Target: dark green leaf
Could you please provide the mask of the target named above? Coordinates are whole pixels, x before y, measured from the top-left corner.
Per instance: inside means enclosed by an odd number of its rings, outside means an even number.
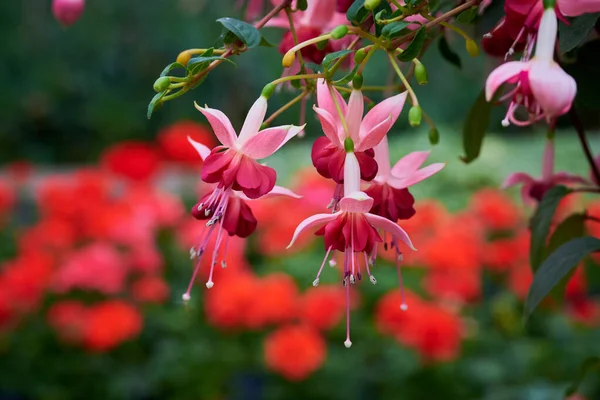
[[[261,39],[259,45],[259,46],[264,47],[274,47],[274,44],[270,43],[266,38],[261,35]]]
[[[252,48],[258,46],[261,42],[261,35],[259,31],[252,25],[243,21],[228,17],[217,19],[217,22],[221,23],[226,29],[232,33],[244,43],[248,48]]]
[[[325,56],[322,62],[323,67],[327,68],[336,60],[340,58],[349,54],[354,53],[352,52],[354,51],[345,49],[346,50],[341,50],[336,52],[330,53]]]
[[[454,52],[450,47],[444,35],[442,35],[438,44],[439,50],[443,58],[460,69],[462,67],[462,63],[460,58],[457,53]]]
[[[411,42],[401,54],[397,57],[400,61],[407,62],[412,60],[417,57],[423,46],[426,40],[427,36],[427,29],[423,26],[417,31],[415,36]]]
[[[378,7],[374,10],[372,14],[375,16],[378,15],[389,15],[393,12],[388,2],[389,1],[381,1],[381,2]],[[385,25],[376,22],[375,25],[375,33],[378,38],[382,33],[382,29],[383,29]]]
[[[346,75],[338,80],[333,82],[334,84],[339,85],[344,85],[350,82],[354,77],[358,69],[359,65],[355,65],[355,66],[352,71],[351,71]]]
[[[546,192],[538,206],[532,218],[530,227],[531,231],[530,262],[533,271],[536,271],[543,260],[545,255],[545,251],[546,243],[549,231],[554,215],[559,204],[562,199],[572,191],[563,186],[555,186]]]
[[[354,2],[347,11],[346,16],[349,22],[356,26],[362,24],[367,18],[370,14],[369,10],[364,7],[364,0],[355,0]]]
[[[166,76],[170,71],[174,69],[179,68],[185,69],[186,67],[182,64],[177,62],[173,62],[165,67],[165,69],[161,72],[160,77]]]
[[[434,13],[439,7],[439,0],[430,0],[428,1],[429,5],[429,11],[430,13]]]
[[[398,21],[385,25],[381,31],[381,35],[386,38],[391,39],[395,38],[401,35],[403,30],[409,25],[409,23],[404,21]]]
[[[557,284],[581,262],[584,257],[593,252],[600,251],[600,239],[592,237],[581,237],[572,240],[562,245],[547,258],[542,264],[535,275],[525,302],[523,320],[526,321],[537,306],[548,294],[553,288]]]
[[[600,91],[600,80],[596,78],[600,73],[600,40],[597,39],[586,43],[577,49],[576,54],[576,61],[572,64],[565,64],[563,69],[576,80],[577,86],[576,102],[588,108],[595,110],[600,109],[600,96],[597,95]]]
[[[579,17],[570,19],[570,24],[568,25],[561,23],[559,30],[560,33],[559,38],[559,48],[561,53],[563,54],[572,50],[588,38],[596,22],[600,16],[599,12],[594,14],[585,14]]]
[[[473,21],[477,15],[478,11],[478,7],[476,6],[461,12],[456,19],[459,23],[463,24],[467,24]]]
[[[485,91],[482,90],[472,106],[467,116],[463,129],[463,147],[465,155],[461,156],[461,160],[466,163],[469,163],[478,158],[481,148],[490,120],[491,111],[493,107],[493,102],[486,102]]]
[[[168,90],[164,91],[156,94],[152,99],[148,106],[147,114],[147,118],[150,119],[154,110],[161,106],[163,104],[159,101],[164,97]]]
[[[585,359],[580,366],[580,369],[577,376],[571,384],[565,391],[565,397],[569,397],[576,393],[579,387],[583,381],[588,372],[593,369],[600,369],[600,357],[596,356],[592,356]]]

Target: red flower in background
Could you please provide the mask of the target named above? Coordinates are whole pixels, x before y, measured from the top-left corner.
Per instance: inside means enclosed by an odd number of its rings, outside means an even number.
[[[298,289],[295,280],[289,275],[282,273],[274,273],[258,279],[258,296],[254,296],[250,309],[247,310],[248,315],[248,323],[251,328],[254,324],[257,328],[270,324],[280,324],[291,320],[295,315],[297,307]]]
[[[139,279],[134,282],[131,287],[131,294],[132,298],[139,302],[146,303],[163,303],[169,298],[170,290],[168,283],[160,276],[147,276]]]
[[[158,150],[152,145],[144,142],[136,141],[124,141],[116,144],[104,151],[101,157],[101,162],[102,167],[116,175],[136,181],[144,181],[150,179],[158,172],[161,162]]]
[[[204,301],[206,317],[211,324],[220,328],[231,329],[246,327],[249,313],[248,308],[256,297],[260,295],[258,288],[258,283],[256,277],[249,273],[229,273],[223,275],[224,284],[215,286],[205,293]]]
[[[5,218],[7,217],[14,205],[16,200],[15,192],[12,184],[4,179],[0,179],[0,223],[3,223]]]
[[[329,330],[338,324],[344,316],[345,294],[342,287],[330,285],[321,285],[321,286],[309,288],[302,296],[299,301],[299,317],[303,323],[320,330]]]
[[[141,331],[143,324],[143,318],[139,311],[131,305],[125,302],[118,300],[110,300],[91,306],[88,310],[87,322],[84,329],[83,340],[87,349],[97,352],[101,352],[110,350],[123,342],[137,337]]]
[[[54,303],[47,312],[47,319],[48,323],[56,332],[59,338],[66,343],[73,344],[78,344],[81,342],[86,325],[87,319],[87,307],[81,302],[70,300],[67,300]]]
[[[198,157],[196,150],[189,146],[188,137],[210,148],[214,147],[216,144],[214,135],[210,129],[204,125],[191,121],[179,121],[161,130],[157,137],[157,141],[160,148],[164,154],[166,159],[186,165],[191,166],[197,166],[202,164],[202,160]]]
[[[268,368],[281,375],[291,381],[300,381],[305,379],[322,366],[326,356],[326,344],[324,338],[314,329],[304,325],[294,326],[289,325],[279,328],[266,337],[264,351],[266,364]]]
[[[475,193],[471,200],[469,208],[472,212],[483,224],[486,228],[492,231],[510,230],[514,229],[524,222],[523,215],[520,210],[515,204],[510,197],[498,190],[494,189],[484,189]]]

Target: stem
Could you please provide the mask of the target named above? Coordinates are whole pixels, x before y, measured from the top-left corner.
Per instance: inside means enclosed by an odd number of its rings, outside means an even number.
[[[463,30],[462,29],[451,24],[446,22],[441,22],[438,24],[448,29],[453,31],[464,38],[466,40],[472,40],[470,36]],[[432,21],[435,19],[432,16],[428,15],[420,14],[423,16],[429,20]]]
[[[303,48],[313,44],[315,44],[322,41],[330,39],[331,35],[330,33],[327,33],[300,43],[291,48],[284,56],[284,59],[287,54],[291,53],[295,53],[302,49]]]
[[[470,8],[475,5],[479,4],[480,0],[470,0],[455,8],[436,18],[424,25],[426,29],[428,29],[462,12]],[[393,41],[390,48],[397,48],[401,44],[410,40],[416,35],[417,30],[416,30],[404,36]]]
[[[262,28],[265,24],[275,16],[281,11],[286,8],[287,8],[291,5],[292,1],[293,0],[283,0],[280,4],[275,7],[258,22],[255,26],[258,29]]]
[[[283,77],[277,79],[271,82],[271,84],[276,85],[286,82],[294,80],[303,79],[314,79],[323,78],[326,76],[323,74],[301,74],[299,75],[295,75]]]
[[[381,40],[358,27],[350,26],[348,26],[348,31],[351,32],[356,35],[366,39],[382,47],[384,46],[384,44]]]
[[[333,75],[341,65],[343,61],[348,55],[344,55],[344,56],[339,58],[330,70],[330,71],[332,77]],[[360,37],[357,37],[354,41],[350,43],[350,44],[347,48],[347,50],[351,50],[360,40]]]
[[[388,57],[392,66],[396,72],[409,94],[410,95],[413,106],[417,106],[419,105],[417,97],[409,83],[399,67],[393,54],[388,51]]]
[[[569,112],[570,119],[578,135],[581,145],[589,164],[597,184],[600,184],[600,172],[592,154],[586,136],[584,128],[579,116],[574,107],[573,106]]]
[[[285,10],[288,20],[290,28],[290,32],[292,36],[294,45],[295,46],[299,44],[294,24],[293,20],[292,15],[289,8],[286,8]],[[305,71],[304,61],[302,56],[301,51],[298,51],[296,55],[300,64],[301,70],[300,68],[301,73]]]
[[[288,109],[296,103],[300,101],[310,93],[306,91],[305,91],[287,103],[276,111],[270,116],[265,120],[263,124],[266,126],[270,125],[270,124],[275,118]]]
[[[373,45],[369,50],[369,51],[362,62],[358,70],[357,71],[357,75],[361,75],[367,63],[371,57],[379,47],[380,46]]]

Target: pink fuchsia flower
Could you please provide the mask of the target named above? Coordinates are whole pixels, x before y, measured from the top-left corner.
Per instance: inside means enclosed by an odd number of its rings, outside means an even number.
[[[197,245],[190,249],[190,259],[198,259],[187,290],[182,297],[185,302],[189,301],[191,289],[201,265],[201,258],[216,234],[209,276],[206,287],[210,289],[214,286],[213,277],[214,269],[220,255],[222,268],[226,268],[225,257],[228,252],[228,245],[229,237],[234,236],[244,238],[253,233],[257,225],[257,221],[246,201],[252,200],[240,192],[218,185],[215,189],[208,193],[192,208],[192,215],[199,220],[207,220],[206,227],[201,234]],[[208,159],[213,153],[209,148],[200,143],[188,138],[189,142],[196,150],[206,165]],[[288,189],[278,186],[273,186],[270,191],[262,195],[262,198],[281,195],[298,198],[300,197]]]
[[[84,11],[85,4],[85,0],[53,0],[52,7],[52,11],[54,16],[61,24],[65,26],[69,26],[76,22]]]
[[[545,117],[549,121],[565,113],[571,108],[577,89],[575,80],[565,72],[553,59],[557,30],[557,19],[554,10],[545,10],[540,26],[537,43],[535,57],[527,62],[509,62],[502,65],[493,71],[488,78],[486,84],[486,99],[490,102],[498,89],[503,83],[515,84],[516,87],[503,96],[500,100],[511,99],[507,113],[502,125],[507,126],[511,123],[521,126],[529,125]],[[516,118],[515,113],[520,106],[525,108],[529,115],[528,119],[524,121]]]
[[[214,148],[205,156],[202,171],[202,180],[208,183],[215,183],[224,191],[230,189],[241,191],[247,196],[252,199],[260,197],[270,192],[275,185],[276,173],[272,168],[259,164],[256,160],[265,158],[271,155],[305,128],[289,125],[270,128],[259,130],[265,116],[267,108],[267,99],[262,96],[252,105],[238,137],[226,115],[218,110],[194,105],[207,119],[222,145]]]
[[[586,183],[584,178],[565,172],[554,173],[554,141],[550,139],[546,142],[542,163],[542,178],[536,179],[525,173],[521,172],[512,174],[508,176],[502,185],[504,189],[520,184],[522,185],[521,196],[525,204],[532,204],[536,201],[541,201],[546,192],[554,186],[563,184]]]
[[[319,214],[309,217],[299,224],[295,231],[288,248],[292,246],[301,233],[312,228],[317,228],[316,235],[324,236],[324,241],[327,252],[312,286],[318,286],[321,272],[331,252],[337,250],[344,253],[344,274],[343,283],[346,288],[346,303],[347,335],[345,343],[346,348],[351,346],[350,335],[350,291],[349,284],[353,284],[358,280],[362,280],[361,269],[361,262],[365,267],[372,283],[376,283],[375,277],[371,274],[368,257],[372,254],[377,244],[382,241],[378,229],[399,239],[412,249],[415,250],[407,233],[395,223],[385,218],[369,213],[374,201],[363,192],[360,191],[360,173],[358,161],[354,153],[346,153],[344,197],[340,201],[340,210],[331,214]]]
[[[595,13],[600,11],[600,1],[596,0],[557,0],[557,6],[562,13],[567,16],[578,16],[587,13]]]
[[[339,184],[344,183],[344,162],[346,158],[345,142],[347,138],[351,139],[354,146],[353,150],[360,167],[360,178],[368,182],[376,177],[378,168],[373,148],[385,137],[397,119],[402,110],[406,97],[406,92],[391,97],[378,104],[363,117],[364,103],[362,92],[354,89],[347,104],[339,92],[320,78],[317,83],[317,98],[318,106],[312,107],[318,116],[326,136],[318,138],[314,143],[311,154],[314,167],[323,177],[332,179]]]

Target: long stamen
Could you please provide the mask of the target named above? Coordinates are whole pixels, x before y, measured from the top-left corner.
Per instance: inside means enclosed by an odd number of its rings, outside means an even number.
[[[345,341],[344,344],[346,348],[350,348],[352,345],[352,343],[350,339],[350,285],[346,284],[346,288],[345,286],[346,292],[346,326],[347,336]]]
[[[376,284],[377,282],[376,278],[371,273],[369,265],[370,264],[370,260],[369,260],[367,255],[365,251],[363,254],[364,254],[365,264],[369,278],[371,282],[371,283]]]
[[[228,235],[227,234],[225,241],[225,245],[223,253],[223,257],[221,261],[221,264],[222,268],[226,268],[227,266],[226,260],[225,258],[227,254],[228,250],[228,245],[230,236]]]
[[[330,246],[327,251],[319,270],[317,274],[316,278],[313,282],[313,286],[316,287],[318,286],[319,282],[319,278],[322,271],[329,255],[332,248],[332,246]]]

